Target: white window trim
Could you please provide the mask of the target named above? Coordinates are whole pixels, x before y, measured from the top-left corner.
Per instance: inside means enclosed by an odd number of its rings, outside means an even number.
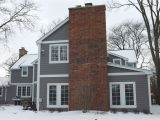
[[[113,59],[113,63],[116,64],[118,64],[114,62],[117,60],[121,61],[119,62],[121,63],[117,65],[122,65],[122,60],[120,59]]]
[[[69,61],[69,48],[68,43],[64,43],[66,44],[53,44],[49,45],[49,64],[63,63],[68,63]],[[60,55],[59,46],[62,46],[65,45],[67,46],[67,60],[62,60],[64,61],[60,60]],[[58,61],[51,61],[51,50],[52,46],[58,46]]]
[[[109,83],[110,93],[110,108],[137,108],[136,93],[136,89],[135,82],[111,82]],[[125,100],[126,102],[125,97],[125,90],[124,92],[125,88],[124,85],[126,84],[133,84],[134,99],[134,105],[125,105]],[[121,101],[120,105],[112,105],[112,85],[114,84],[119,84],[120,86],[120,103]]]
[[[130,67],[131,67],[135,68],[134,63],[133,63],[126,61],[125,62],[125,66]],[[132,64],[132,66],[128,66],[128,63]]]
[[[3,87],[0,87],[1,88],[1,92],[0,97],[4,96],[3,95]]]
[[[23,66],[21,69],[21,76],[24,77],[28,77],[28,66]],[[23,75],[23,68],[26,67],[27,69],[27,74],[25,75]]]
[[[68,105],[61,105],[61,86],[64,85],[68,85],[68,83],[48,83],[47,86],[47,108],[68,108]],[[49,86],[50,86],[53,85],[58,86],[56,88],[57,96],[56,101],[57,105],[49,105]]]
[[[22,85],[17,85],[16,96],[18,96],[18,87],[21,87],[21,96],[19,97],[26,98],[30,98],[31,96],[32,91],[31,93],[32,90],[31,85]],[[22,96],[22,87],[26,87],[26,96]],[[27,96],[27,87],[29,86],[30,88],[30,96]]]

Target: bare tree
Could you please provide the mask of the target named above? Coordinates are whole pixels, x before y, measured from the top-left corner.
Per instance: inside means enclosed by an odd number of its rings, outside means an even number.
[[[2,65],[1,67],[7,72],[7,75],[10,75],[10,69],[13,65],[18,59],[18,54],[12,54]]]
[[[126,3],[122,3],[113,1],[113,4],[109,7],[112,8],[119,8],[127,6],[128,7],[134,7],[141,15],[145,24],[147,31],[148,40],[149,44],[150,50],[154,64],[156,73],[157,81],[157,94],[159,99],[157,99],[158,104],[160,104],[160,45],[160,25],[160,4],[159,0],[127,0]]]
[[[108,40],[109,49],[114,50],[120,50],[133,49],[135,52],[137,59],[138,61],[141,55],[142,57],[143,55],[143,54],[141,50],[146,44],[148,41],[146,35],[145,36],[146,30],[145,25],[141,24],[143,23],[137,22],[125,22],[121,24],[112,28],[110,33],[109,34],[109,42]],[[144,59],[143,62],[144,64]]]
[[[35,24],[35,19],[36,21],[37,17],[35,14],[35,11],[37,11],[37,7],[35,3],[28,0],[22,0],[17,2],[12,0],[5,0],[2,2],[0,2],[0,17],[0,41],[6,42],[8,37],[9,36],[14,33],[15,33],[16,29],[23,30],[24,28],[27,29],[31,30],[33,29]]]

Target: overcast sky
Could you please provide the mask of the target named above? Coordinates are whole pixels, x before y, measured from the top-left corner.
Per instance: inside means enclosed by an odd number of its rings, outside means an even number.
[[[58,21],[59,19],[62,20],[68,16],[68,8],[73,7],[77,6],[75,5],[80,5],[84,6],[84,3],[92,2],[94,6],[95,5],[104,4],[106,5],[110,0],[35,0],[35,2],[37,2],[39,8],[38,13],[39,19],[36,25],[36,27],[34,31],[26,31],[18,32],[14,35],[13,35],[9,38],[8,47],[4,47],[4,45],[0,44],[0,64],[1,64],[9,57],[14,53],[18,53],[19,48],[24,47],[27,49],[29,54],[33,54],[37,53],[37,47],[35,41],[37,41],[38,40],[40,36],[40,32],[38,30],[40,25],[41,26],[45,26],[49,25],[52,21]],[[123,22],[129,20],[137,21],[141,21],[141,16],[137,13],[135,9],[131,8],[127,8],[123,9],[117,9],[110,11],[109,12],[107,8],[106,11],[106,18],[107,32],[108,32],[110,28]],[[5,72],[1,67],[0,70],[0,76],[5,76]]]

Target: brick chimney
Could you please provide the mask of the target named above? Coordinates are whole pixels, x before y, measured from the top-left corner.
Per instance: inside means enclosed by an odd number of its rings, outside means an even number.
[[[69,11],[69,110],[84,110],[86,109],[91,110],[95,110],[108,111],[109,109],[109,93],[107,76],[106,45],[106,27],[105,10],[105,6],[103,5],[92,6],[92,5],[93,4],[89,3],[82,7],[70,8]]]
[[[19,58],[20,58],[26,54],[27,54],[28,51],[24,49],[26,48],[23,47],[22,46],[20,50],[19,48]]]

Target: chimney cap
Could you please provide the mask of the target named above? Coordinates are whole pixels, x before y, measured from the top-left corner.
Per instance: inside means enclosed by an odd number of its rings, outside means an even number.
[[[94,4],[90,3],[85,3],[85,6],[92,6]]]

